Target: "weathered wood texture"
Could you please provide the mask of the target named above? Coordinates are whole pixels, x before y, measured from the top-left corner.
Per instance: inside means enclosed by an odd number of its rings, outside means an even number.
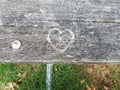
[[[62,62],[67,63],[120,63],[120,0],[0,0],[0,62],[36,62],[47,63],[49,62],[54,63],[58,63]],[[19,40],[21,43],[21,47],[18,49],[13,49],[11,45],[14,40]]]

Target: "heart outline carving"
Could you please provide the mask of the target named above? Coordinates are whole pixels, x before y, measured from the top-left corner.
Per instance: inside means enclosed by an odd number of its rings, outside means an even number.
[[[75,37],[74,33],[69,29],[65,29],[64,31],[59,30],[61,29],[55,28],[51,30],[50,30],[49,34],[48,32],[47,40],[51,45],[53,48],[54,49],[57,51],[61,52],[59,53],[64,53],[68,48],[74,41]],[[70,40],[70,42],[62,49],[57,48],[52,42],[50,37],[52,34],[51,33],[55,31],[58,31],[59,34],[63,34],[63,32],[68,31],[72,37]]]

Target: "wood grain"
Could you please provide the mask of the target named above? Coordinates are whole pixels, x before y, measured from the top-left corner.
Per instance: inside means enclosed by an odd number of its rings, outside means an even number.
[[[23,62],[31,63],[36,62],[43,63],[120,63],[120,0],[0,0],[0,62],[3,63],[7,62],[18,63],[25,63]],[[17,49],[12,48],[11,43],[18,39],[21,43],[21,48]]]

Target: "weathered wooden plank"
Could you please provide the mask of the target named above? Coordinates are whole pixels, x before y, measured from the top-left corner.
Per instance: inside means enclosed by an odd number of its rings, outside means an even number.
[[[120,61],[120,5],[120,1],[118,0],[62,0],[0,0],[0,62],[36,62],[47,63],[49,62],[54,63],[58,62],[71,63],[119,63]],[[20,48],[16,49],[12,46],[15,39],[21,42]]]

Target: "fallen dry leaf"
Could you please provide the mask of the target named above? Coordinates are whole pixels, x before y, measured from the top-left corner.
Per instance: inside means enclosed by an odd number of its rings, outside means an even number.
[[[109,90],[109,88],[107,86],[103,85],[104,90]]]
[[[83,79],[80,81],[82,85],[83,84],[85,83],[85,79]]]
[[[23,73],[22,75],[22,73],[18,73],[18,75],[16,75],[22,79],[25,79],[27,77],[27,73]]]
[[[19,86],[18,84],[14,82],[11,82],[9,83],[5,86],[1,88],[3,89],[0,89],[1,90],[16,90],[20,87]]]
[[[91,89],[94,90],[96,90],[94,85],[91,85]]]
[[[53,68],[54,72],[57,72],[59,70],[55,67]]]
[[[92,90],[90,86],[86,85],[86,90]]]

